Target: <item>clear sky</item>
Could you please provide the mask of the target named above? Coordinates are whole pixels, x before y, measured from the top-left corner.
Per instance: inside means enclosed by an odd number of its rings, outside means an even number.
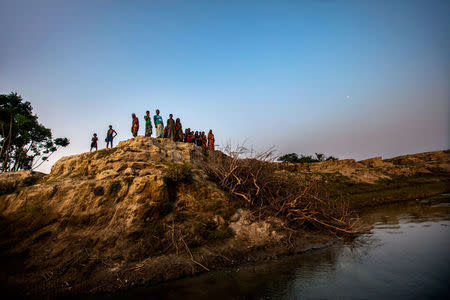
[[[40,1],[0,0],[0,93],[17,92],[32,104],[42,123],[52,129],[55,137],[64,136],[70,138],[72,144],[54,157],[89,151],[91,135],[95,132],[100,136],[99,146],[103,148],[107,126],[111,123],[118,132],[118,140],[130,139],[131,113],[135,112],[140,119],[142,135],[145,110],[160,109],[164,118],[170,113],[181,118],[183,127],[206,131],[213,128],[218,145],[245,142],[259,150],[274,146],[281,153],[313,154],[319,152],[344,158],[361,159],[380,155],[384,157],[449,148],[450,52],[450,1],[381,0],[232,1]],[[41,170],[49,171],[50,163]]]

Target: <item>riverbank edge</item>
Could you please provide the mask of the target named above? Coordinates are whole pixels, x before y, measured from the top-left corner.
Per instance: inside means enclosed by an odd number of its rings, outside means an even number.
[[[339,243],[343,243],[344,239],[333,234],[328,234],[311,231],[299,230],[291,233],[287,242],[276,244],[270,244],[258,248],[254,247],[246,248],[231,247],[225,244],[195,249],[190,254],[171,254],[153,258],[141,267],[134,265],[127,265],[114,272],[98,274],[98,281],[86,283],[73,288],[63,282],[54,281],[51,287],[46,284],[31,284],[24,289],[23,285],[27,281],[16,283],[5,283],[4,291],[9,295],[16,297],[24,296],[34,298],[46,297],[50,299],[55,297],[68,296],[107,295],[126,291],[131,289],[152,286],[169,281],[179,280],[187,277],[196,276],[209,271],[215,271],[250,264],[260,263],[287,256],[303,254],[333,246]],[[389,197],[375,201],[367,201],[362,205],[358,205],[353,208],[356,212],[380,206],[430,198],[437,202],[448,199],[443,193],[450,191],[447,189],[434,194],[414,195],[400,199]],[[66,286],[62,290],[61,286]]]
[[[153,278],[154,272],[141,274],[149,276],[146,279],[138,283],[132,281],[125,286],[113,287],[109,287],[105,285],[86,292],[64,294],[64,296],[74,295],[78,296],[99,294],[97,295],[111,295],[115,293],[121,293],[136,288],[143,288],[157,285],[166,282],[181,280],[188,277],[195,276],[211,271],[219,271],[224,269],[261,263],[285,257],[304,254],[325,249],[336,245],[345,243],[349,241],[335,235],[313,232],[300,231],[295,234],[296,236],[289,246],[283,245],[272,245],[259,249],[248,249],[248,251],[229,253],[230,257],[224,260],[219,259],[224,256],[220,254],[207,256],[204,250],[193,253],[194,258],[203,258],[203,263],[208,266],[209,270],[201,268],[193,268],[191,273],[184,273],[172,278]],[[391,200],[387,199],[376,203],[357,206],[353,209],[358,212],[364,210],[393,204],[404,203],[426,199],[430,199],[430,202],[438,203],[448,201],[450,189],[445,192],[440,192],[435,194],[422,196],[414,196]],[[191,259],[186,255],[178,255],[176,260],[180,263],[180,258],[186,262]],[[321,241],[307,241],[305,244],[305,233],[308,238],[314,240],[318,239]],[[168,259],[170,266],[175,262],[170,259]],[[210,249],[206,252],[213,250],[221,251],[221,249]]]

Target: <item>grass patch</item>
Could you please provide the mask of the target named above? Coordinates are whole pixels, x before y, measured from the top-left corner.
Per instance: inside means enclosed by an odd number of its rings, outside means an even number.
[[[105,195],[104,194],[104,188],[102,186],[98,186],[94,188],[93,191],[94,195],[99,196]]]
[[[117,151],[122,149],[122,147],[115,147],[113,148],[107,148],[99,150],[92,152],[87,153],[87,158],[93,158],[98,159],[106,157],[116,152]]]
[[[192,168],[193,170],[192,166],[186,163],[169,163],[165,171],[164,180],[167,182],[177,183],[178,182],[188,182],[192,181],[193,175]]]
[[[122,186],[120,182],[121,181],[113,181],[110,185],[108,189],[108,194],[111,195],[117,195],[117,194],[120,190]]]
[[[134,178],[130,176],[131,177],[125,177],[123,180],[128,186],[131,185],[132,181],[133,183]]]
[[[12,182],[0,182],[0,195],[4,195],[12,193],[16,190],[16,184]]]

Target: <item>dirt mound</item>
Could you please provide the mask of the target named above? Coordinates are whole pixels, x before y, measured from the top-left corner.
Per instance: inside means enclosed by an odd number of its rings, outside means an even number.
[[[1,233],[2,237],[0,247],[8,259],[16,257],[21,265],[20,272],[16,274],[17,264],[3,272],[1,282],[8,282],[8,287],[28,286],[27,291],[36,294],[50,294],[86,293],[124,288],[137,284],[152,283],[195,273],[222,265],[228,265],[255,247],[253,235],[258,234],[258,247],[278,243],[282,235],[274,241],[272,232],[279,222],[274,225],[267,221],[253,221],[249,212],[245,218],[247,226],[252,226],[252,231],[235,235],[230,219],[237,211],[229,196],[208,179],[198,165],[221,156],[220,152],[205,151],[199,147],[189,144],[144,137],[139,137],[121,143],[115,148],[66,157],[57,162],[49,175],[27,172],[20,172],[13,174],[1,174],[1,181],[15,183],[0,197]]]

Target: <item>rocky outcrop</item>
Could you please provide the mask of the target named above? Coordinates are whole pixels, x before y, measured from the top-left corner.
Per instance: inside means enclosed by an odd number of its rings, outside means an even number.
[[[264,259],[282,254],[294,253],[325,245],[336,238],[325,234],[289,230],[281,218],[256,215],[244,202],[238,202],[208,179],[201,166],[224,158],[220,151],[207,151],[190,144],[146,137],[139,137],[120,143],[117,147],[63,158],[54,165],[49,175],[29,171],[0,174],[0,206],[0,262],[4,267],[0,274],[0,281],[4,288],[16,288],[25,293],[52,295],[91,293],[128,288],[135,285],[150,284],[240,263],[244,261]],[[354,182],[374,183],[381,178],[425,172],[449,172],[449,150],[383,160],[379,157],[362,161],[346,160],[298,165],[280,165],[280,168],[300,174],[338,174]],[[168,178],[168,172],[181,165],[186,168],[174,169],[188,174],[178,174],[179,181]]]

